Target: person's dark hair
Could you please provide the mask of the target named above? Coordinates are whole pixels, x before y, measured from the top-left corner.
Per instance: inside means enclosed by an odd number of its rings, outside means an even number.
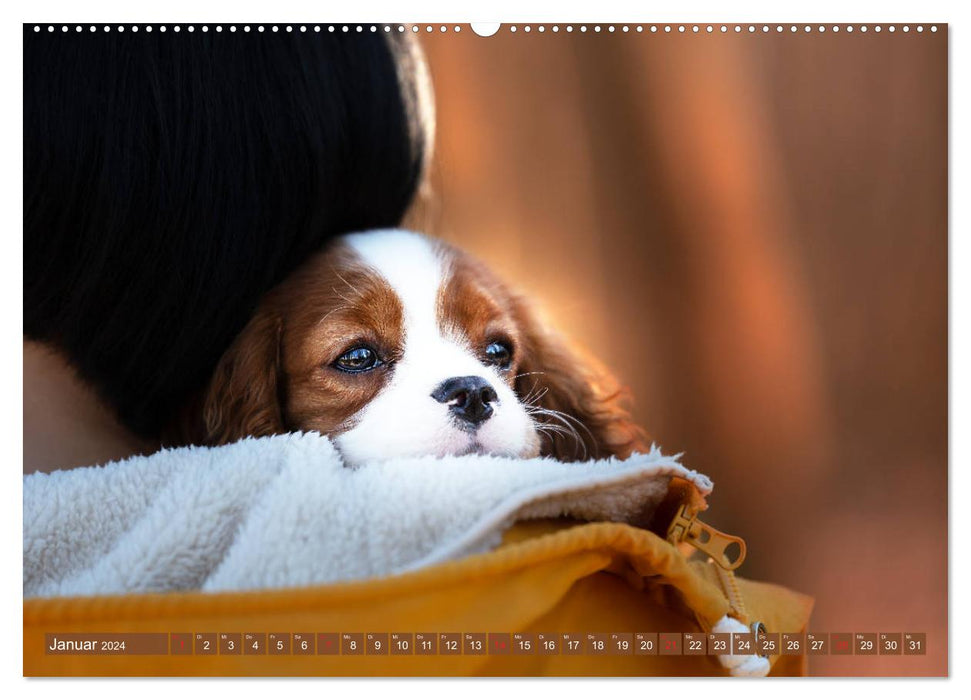
[[[24,336],[57,346],[132,431],[144,437],[157,436],[208,378],[219,357],[249,318],[262,295],[335,234],[399,224],[422,177],[429,132],[420,116],[422,95],[414,48],[406,38],[378,33],[279,32],[203,31],[116,30],[38,32],[24,26]]]

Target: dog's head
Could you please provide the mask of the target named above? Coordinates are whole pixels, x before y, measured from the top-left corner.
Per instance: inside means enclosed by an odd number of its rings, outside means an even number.
[[[295,430],[314,431],[330,436],[349,464],[406,456],[478,453],[517,457],[550,455],[566,460],[612,455],[625,456],[641,445],[640,433],[617,402],[618,393],[609,377],[569,351],[559,338],[536,319],[529,305],[503,285],[485,266],[446,244],[406,231],[392,230],[347,235],[313,258],[265,298],[252,319],[220,361],[202,402],[202,442],[214,444]]]

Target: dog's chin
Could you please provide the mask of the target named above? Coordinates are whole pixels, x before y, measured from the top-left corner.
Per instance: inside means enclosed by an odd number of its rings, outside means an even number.
[[[472,439],[468,445],[450,454],[454,456],[475,455],[495,455],[495,452],[491,450],[475,439]]]
[[[342,455],[347,466],[356,467],[375,462],[384,462],[397,459],[423,457],[440,458],[476,455],[520,459],[532,458],[539,455],[539,436],[528,435],[522,444],[505,444],[491,445],[490,441],[477,434],[457,430],[441,443],[424,446],[417,445],[406,447],[401,445],[369,443],[364,450],[354,449],[358,445],[351,445],[339,439],[335,441],[335,446]]]
[[[436,452],[437,456],[455,456],[476,455],[523,459],[539,456],[539,442],[538,435],[532,434],[521,444],[510,444],[504,440],[501,444],[491,444],[491,441],[480,433],[471,433],[463,431],[459,444],[452,443],[445,450]]]

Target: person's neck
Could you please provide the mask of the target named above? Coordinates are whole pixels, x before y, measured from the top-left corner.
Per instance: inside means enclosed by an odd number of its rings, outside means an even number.
[[[140,440],[123,426],[99,398],[94,390],[79,378],[63,356],[48,345],[25,340],[23,344],[23,405],[24,473],[45,472],[82,466],[92,466],[151,451],[151,446]]]

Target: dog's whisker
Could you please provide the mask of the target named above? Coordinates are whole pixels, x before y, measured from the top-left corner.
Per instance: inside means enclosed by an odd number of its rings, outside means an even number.
[[[546,373],[542,371],[533,371],[531,372],[526,372],[516,375],[512,379],[514,380],[525,376],[536,375],[541,375]]]
[[[592,433],[579,421],[559,411],[537,407],[533,406],[528,412],[532,416],[542,416],[552,421],[557,421],[557,424],[545,423],[546,427],[557,428],[559,434],[572,437],[575,442],[575,456],[578,449],[582,448],[583,454],[583,459],[587,459],[588,453],[586,443],[582,438],[578,430],[570,424],[569,420],[572,420],[582,427],[592,436]]]
[[[540,389],[534,388],[521,402],[528,407],[536,407],[535,403],[542,399],[549,390],[546,386]]]
[[[596,445],[596,438],[592,432],[583,422],[568,414],[552,409],[545,409],[555,414],[565,421],[571,421],[584,430],[590,438],[592,444]],[[584,441],[584,446],[586,449],[586,444]]]

